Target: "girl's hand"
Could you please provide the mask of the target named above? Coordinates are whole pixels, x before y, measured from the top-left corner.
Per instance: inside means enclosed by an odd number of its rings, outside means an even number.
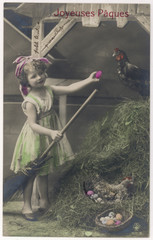
[[[53,141],[58,142],[60,139],[61,141],[62,136],[63,137],[61,132],[57,130],[50,130],[50,135]]]
[[[99,82],[100,80],[100,78],[96,78],[96,75],[97,71],[92,73],[91,73],[89,77],[88,76],[89,81],[94,82]]]

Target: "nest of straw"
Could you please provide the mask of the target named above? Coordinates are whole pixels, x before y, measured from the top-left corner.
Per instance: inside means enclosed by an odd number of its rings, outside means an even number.
[[[83,188],[83,182],[88,182],[92,187],[92,182],[100,179],[104,179],[110,183],[119,182],[125,177],[131,175],[134,177],[134,187],[135,189],[131,198],[122,201],[119,208],[132,210],[133,215],[148,221],[149,217],[149,138],[149,110],[150,105],[149,100],[140,100],[138,101],[128,100],[117,105],[111,114],[109,114],[103,119],[92,124],[86,137],[81,151],[76,157],[72,168],[60,182],[60,188],[55,202],[53,208],[53,213],[63,225],[66,225],[72,227],[81,226],[93,226],[95,217],[102,212],[110,208],[109,203],[101,204],[94,202],[85,195]]]

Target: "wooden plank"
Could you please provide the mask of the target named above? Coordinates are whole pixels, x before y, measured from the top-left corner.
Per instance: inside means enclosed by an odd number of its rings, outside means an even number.
[[[135,15],[137,11],[137,4],[128,4],[128,13],[131,15]]]
[[[67,113],[67,109],[66,105],[67,101],[67,96],[65,95],[63,95],[59,97],[59,116],[61,123],[63,127],[65,126],[67,121],[66,117]]]
[[[42,56],[45,56],[48,52],[49,50],[50,52],[51,48],[53,48],[56,43],[69,31],[76,22],[77,21],[73,18],[74,19],[67,18],[69,19],[61,19],[60,21],[51,31],[41,42],[41,52]]]
[[[102,12],[101,17],[101,21],[115,20],[116,19],[115,14],[117,11],[117,4],[101,4],[100,8],[101,6],[101,8],[102,9],[98,10]]]
[[[16,8],[15,12],[20,13],[18,14],[22,14],[26,16],[33,17],[31,18],[38,16],[36,17],[40,17],[41,19],[44,17],[45,17],[55,11],[57,11],[55,10],[63,4],[59,3],[53,3],[55,4],[49,3],[23,3],[19,5],[20,6]]]
[[[57,14],[59,13],[62,12],[60,13],[65,12],[66,8],[66,4],[61,4],[63,5],[59,5],[55,10],[56,11],[54,11],[48,16],[43,19],[45,22],[47,18],[54,19],[59,19],[57,20],[61,19],[61,16]]]
[[[137,7],[137,14],[151,15],[150,14],[150,4],[138,4]]]
[[[67,12],[69,12],[69,16],[68,17],[74,17],[76,18],[76,22],[79,21],[81,21],[81,17],[78,15],[81,15],[82,8],[82,4],[65,4],[61,6],[58,10],[58,12],[56,11],[51,14],[53,15],[48,16],[43,19],[43,21],[48,22],[58,21],[62,19],[60,18],[67,18],[67,16],[68,15],[64,14],[65,10]],[[70,16],[70,12],[72,12],[71,14],[72,16]],[[77,16],[73,16],[74,14]],[[60,15],[59,13],[60,11]]]
[[[117,16],[116,18],[117,26],[118,28],[122,28],[127,24],[128,20],[128,19],[129,18],[125,17],[125,12],[128,11],[128,4],[118,4],[117,7],[117,11],[119,14],[118,18]]]
[[[82,26],[86,27],[90,27],[90,18],[87,16],[83,16],[82,19]],[[82,11],[86,12],[90,12],[91,10],[91,4],[85,3],[83,4],[82,5]]]
[[[32,36],[31,49],[31,53],[33,57],[38,57],[42,56],[41,51],[41,41],[43,37],[43,30],[44,32],[43,27],[44,25],[42,21],[40,20],[41,21],[37,21],[37,22],[33,28],[32,31]],[[34,22],[36,22],[36,19],[34,19]]]
[[[138,21],[140,24],[144,29],[147,33],[150,33],[150,17],[148,16],[140,15],[136,15],[135,17]]]
[[[33,17],[33,24],[36,24],[33,27],[32,32],[31,49],[31,55],[34,57],[41,57],[41,41],[44,35],[44,25],[42,21],[35,17],[34,19]],[[34,209],[38,207],[39,203],[39,194],[37,184],[37,178],[35,178],[34,182],[32,196],[32,200],[31,198],[32,205]]]
[[[82,11],[82,4],[76,3],[71,4],[67,3],[66,6],[66,11],[70,11],[71,12],[72,11],[77,12]]]
[[[111,12],[117,8],[117,4],[100,4],[100,9],[104,10],[103,11],[103,15],[105,11],[110,12]]]
[[[82,4],[82,11],[86,12],[86,16],[82,16],[82,26],[87,27],[98,27],[100,22],[100,16],[98,16],[98,9],[100,9],[100,4]],[[93,14],[94,12],[94,16]]]

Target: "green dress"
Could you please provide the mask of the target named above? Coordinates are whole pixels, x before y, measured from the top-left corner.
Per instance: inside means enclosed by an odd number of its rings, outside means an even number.
[[[16,173],[19,171],[22,171],[29,162],[34,160],[40,156],[46,149],[52,141],[52,139],[45,135],[41,135],[33,131],[28,122],[26,121],[21,131],[17,140],[10,169]],[[22,108],[24,113],[26,114],[26,103],[31,102],[36,107],[37,115],[37,123],[42,126],[51,129],[58,130],[62,129],[59,119],[56,113],[52,108],[53,104],[53,98],[54,98],[52,90],[49,86],[45,86],[46,95],[43,99],[35,96],[30,93],[27,95],[22,104]],[[45,175],[55,170],[59,166],[65,163],[65,162],[73,159],[73,153],[70,145],[65,134],[64,134],[63,138],[57,143],[53,147],[48,154],[47,158],[50,157],[50,160],[40,169],[39,175]]]

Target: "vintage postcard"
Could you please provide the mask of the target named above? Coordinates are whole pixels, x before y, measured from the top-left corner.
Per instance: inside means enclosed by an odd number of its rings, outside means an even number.
[[[150,95],[151,71],[150,67],[151,57],[151,2],[101,1],[82,1],[78,2],[68,1],[27,1],[3,1],[3,21],[3,114],[3,192],[2,237],[10,239],[14,237],[17,239],[39,237],[46,239],[55,238],[125,238],[140,238],[151,239],[152,232],[151,228],[150,179]]]

